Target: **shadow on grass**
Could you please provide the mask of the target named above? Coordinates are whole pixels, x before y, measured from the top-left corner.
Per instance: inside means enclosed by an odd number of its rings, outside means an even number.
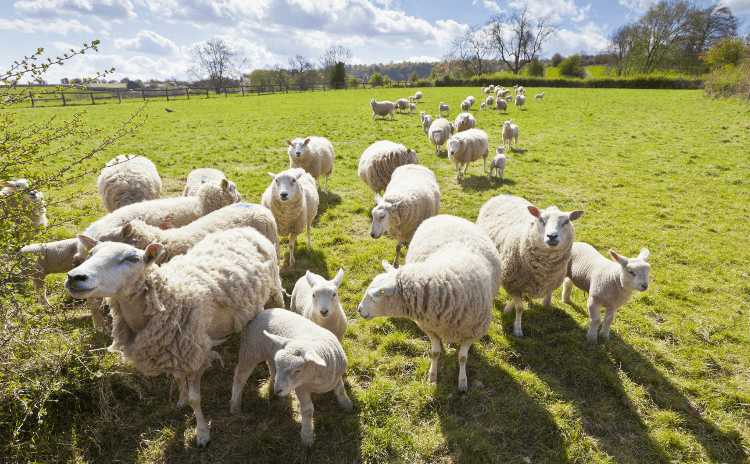
[[[463,190],[479,191],[494,190],[503,186],[507,187],[514,186],[516,182],[507,178],[502,181],[497,177],[494,177],[488,181],[486,172],[481,175],[471,175],[471,166],[470,171],[457,182]]]
[[[282,285],[290,295],[295,284],[300,277],[304,276],[307,270],[320,275],[329,281],[338,269],[329,271],[325,254],[323,250],[314,248],[312,250],[307,247],[306,236],[299,235],[295,247],[295,265],[293,268],[289,266],[288,243],[281,243],[282,255],[282,264],[280,272],[282,281]]]
[[[317,225],[321,217],[325,214],[328,209],[341,205],[341,196],[330,191],[326,191],[318,190],[319,198],[319,202],[317,214],[313,221],[313,226]]]

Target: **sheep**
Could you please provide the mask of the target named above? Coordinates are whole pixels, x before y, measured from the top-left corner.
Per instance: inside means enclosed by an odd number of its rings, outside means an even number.
[[[78,236],[92,255],[88,260],[68,273],[64,288],[75,298],[108,298],[113,319],[112,343],[107,349],[118,353],[147,376],[170,372],[176,378],[180,393],[178,407],[190,404],[195,414],[197,424],[196,439],[197,446],[205,446],[210,440],[209,427],[201,411],[200,384],[201,376],[214,359],[222,359],[212,348],[230,334],[241,331],[254,316],[262,311],[268,300],[282,298],[282,289],[275,249],[269,240],[252,228],[238,228],[211,234],[185,254],[159,266],[153,265],[165,249],[160,243],[151,243],[144,251],[123,243],[97,241],[84,235]]]
[[[474,105],[476,101],[474,97],[472,96],[468,96],[466,99],[466,101],[470,103],[471,107],[472,106]]]
[[[507,101],[501,98],[498,98],[495,103],[495,106],[496,110],[501,111],[507,111]]]
[[[476,118],[470,113],[466,112],[458,115],[453,123],[457,133],[461,132],[466,130],[475,128],[476,124]]]
[[[403,114],[403,110],[407,110],[408,108],[409,103],[407,99],[403,98],[401,98],[395,102],[395,108],[398,110]]]
[[[435,154],[439,155],[439,148],[443,146],[448,140],[448,139],[453,133],[454,128],[448,120],[444,119],[438,119],[431,124],[428,133],[430,142],[435,146]]]
[[[520,86],[519,86],[517,90],[518,94],[523,95],[525,95],[525,91],[524,87]]]
[[[451,343],[460,340],[458,388],[462,393],[468,390],[466,367],[468,351],[473,342],[488,332],[492,317],[493,301],[500,287],[503,273],[499,254],[485,233],[468,220],[448,215],[440,215],[424,221],[415,233],[406,258],[406,264],[397,270],[384,261],[382,265],[386,272],[375,277],[366,291],[358,308],[359,315],[366,320],[385,316],[411,318],[430,337],[432,348],[432,360],[429,372],[429,382],[436,382],[438,361],[441,350],[441,340]]]
[[[424,115],[421,119],[423,132],[427,134],[431,125],[433,120],[431,115]]]
[[[272,212],[276,220],[279,236],[289,236],[289,266],[294,267],[295,260],[294,255],[295,238],[307,228],[307,248],[312,249],[310,234],[312,222],[317,214],[319,198],[312,176],[301,169],[297,168],[280,172],[276,174],[268,172],[273,180],[262,195],[261,204]]]
[[[48,221],[42,193],[35,190],[29,190],[29,182],[25,179],[19,179],[12,181],[2,182],[3,188],[0,192],[0,207],[4,210],[3,214],[12,222],[19,225],[29,225],[35,230],[40,230],[42,226],[47,227]]]
[[[317,188],[320,189],[320,184],[319,177],[325,174],[325,185],[324,190],[327,191],[328,180],[333,171],[335,157],[334,153],[334,149],[330,141],[322,137],[308,137],[304,139],[298,137],[293,140],[285,139],[288,146],[287,150],[290,162],[290,169],[295,168],[302,168],[315,179]]]
[[[296,282],[291,297],[290,310],[310,320],[319,326],[328,330],[334,334],[341,343],[348,326],[347,318],[339,300],[338,291],[344,276],[344,271],[340,268],[333,280],[328,281],[322,277],[309,271]]]
[[[124,206],[143,201],[158,199],[161,191],[162,183],[154,163],[144,156],[132,155],[119,155],[106,163],[97,180],[97,189],[106,210],[112,212]]]
[[[408,99],[409,103],[412,103],[416,101],[416,100],[415,96],[409,96]]]
[[[386,231],[392,236],[396,238],[396,254],[393,266],[398,268],[400,251],[402,244],[410,242],[416,230],[423,221],[438,214],[440,207],[440,190],[434,173],[427,167],[415,165],[406,165],[396,168],[382,198],[379,194],[374,197],[377,204],[372,211],[373,222],[370,235],[376,239],[380,238]]]
[[[495,86],[491,84],[490,86],[489,84],[489,89],[490,93],[494,92],[494,90]]]
[[[409,106],[410,114],[413,114],[416,109],[416,104],[414,103],[410,103]]]
[[[569,303],[573,285],[588,293],[587,307],[590,321],[587,336],[587,343],[595,344],[597,340],[597,333],[601,319],[601,308],[605,307],[605,315],[601,330],[601,336],[609,343],[610,327],[618,309],[628,301],[634,290],[643,291],[648,290],[650,266],[648,262],[650,251],[643,247],[638,257],[629,259],[609,249],[613,262],[600,255],[592,245],[581,242],[576,242],[572,244],[571,258],[567,267],[566,277],[563,283],[562,302]]]
[[[512,118],[508,121],[504,121],[503,126],[502,137],[503,143],[503,147],[505,147],[506,139],[508,142],[508,149],[510,150],[512,147],[513,140],[515,140],[515,148],[518,149],[518,142],[519,130],[518,126],[512,123]]]
[[[421,102],[421,100],[423,97],[423,93],[421,91],[417,91],[415,94],[415,100],[416,98],[417,102]]]
[[[499,176],[501,181],[505,180],[504,179],[504,171],[506,164],[506,157],[504,153],[504,147],[496,147],[496,154],[490,164],[488,176],[488,180],[491,180],[493,173],[494,169]]]
[[[465,100],[460,104],[460,109],[465,112],[468,112],[472,106],[471,103]]]
[[[392,172],[400,166],[408,164],[419,164],[415,150],[411,149],[407,149],[404,145],[389,141],[383,140],[374,143],[367,148],[359,159],[358,173],[359,177],[364,181],[373,192],[378,193],[383,192],[391,180]]]
[[[384,120],[386,115],[390,114],[391,120],[394,120],[393,112],[394,114],[395,104],[389,101],[384,101],[378,102],[374,99],[370,99],[370,105],[373,112],[371,119],[375,119],[377,115],[378,116],[382,116]]]
[[[219,182],[227,177],[223,172],[217,169],[209,168],[200,168],[192,171],[188,174],[186,184],[182,196],[196,196],[197,192],[201,185],[211,180]]]
[[[241,397],[244,386],[258,363],[266,360],[273,382],[273,389],[276,394],[283,397],[294,391],[300,403],[301,423],[301,440],[304,445],[311,446],[314,442],[312,423],[314,407],[309,393],[322,393],[333,390],[341,407],[346,410],[352,410],[353,404],[347,395],[342,376],[347,366],[346,355],[340,343],[332,333],[297,314],[280,308],[272,308],[258,314],[248,325],[242,337],[238,363],[235,369],[230,406],[230,413],[235,414],[241,413]]]
[[[541,102],[546,92],[541,93],[543,94],[539,94],[535,95],[534,100],[535,102],[538,98]]]
[[[489,87],[482,87],[482,91],[485,95],[489,95],[491,92],[490,93]]]
[[[514,334],[519,337],[523,336],[521,319],[524,308],[523,295],[526,294],[533,299],[544,297],[543,304],[550,308],[552,292],[562,284],[565,276],[575,235],[575,231],[571,221],[578,220],[585,212],[581,210],[562,212],[554,205],[542,211],[523,198],[507,195],[500,195],[492,198],[481,207],[476,223],[487,234],[496,246],[502,258],[503,280],[502,286],[512,299],[505,308],[506,313],[515,305],[516,317],[513,328]]]
[[[489,146],[487,133],[478,129],[469,129],[450,137],[447,143],[449,160],[455,164],[457,170],[456,179],[457,181],[462,174],[460,168],[464,167],[463,175],[465,175],[470,163],[477,160],[481,157],[484,161],[484,172],[487,172],[487,158],[489,154]]]
[[[445,110],[446,114],[446,117],[449,118],[449,109],[450,109],[448,105],[444,105],[443,102],[440,102],[439,105],[439,116],[442,116],[442,114]]]
[[[525,96],[523,95],[516,95],[515,100],[515,105],[517,109],[523,110],[523,106],[525,103]]]
[[[480,110],[485,110],[486,104],[483,100],[480,105]]]

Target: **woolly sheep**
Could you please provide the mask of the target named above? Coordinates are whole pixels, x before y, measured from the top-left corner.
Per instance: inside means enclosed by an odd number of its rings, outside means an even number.
[[[440,190],[434,173],[427,167],[415,165],[406,165],[398,168],[394,171],[391,181],[388,185],[383,196],[376,195],[375,199],[377,204],[371,213],[373,220],[371,232],[371,236],[376,239],[380,238],[386,231],[392,236],[396,238],[396,254],[393,266],[398,268],[400,251],[402,244],[410,242],[415,232],[421,223],[428,218],[438,214],[440,207]]]
[[[523,95],[525,95],[525,91],[524,87],[520,86],[519,86],[517,90],[518,94]]]
[[[490,164],[488,176],[488,180],[491,180],[493,173],[494,169],[499,176],[502,182],[504,178],[504,171],[506,164],[506,157],[504,153],[504,147],[496,147],[496,154]]]
[[[489,95],[486,99],[486,106],[489,108],[493,107],[494,105],[495,100],[494,97],[490,96]]]
[[[35,190],[29,190],[29,183],[25,178],[12,181],[2,182],[3,188],[0,192],[0,208],[4,209],[4,214],[10,221],[20,225],[30,224],[33,229],[38,230],[43,226],[47,227],[48,221],[42,193]]]
[[[486,232],[495,245],[502,258],[503,280],[502,286],[512,299],[505,308],[506,313],[515,305],[516,315],[513,331],[517,337],[523,336],[521,319],[524,308],[523,295],[527,294],[531,299],[544,298],[543,302],[546,307],[550,306],[552,292],[563,283],[575,235],[575,231],[571,221],[578,220],[585,211],[560,212],[554,205],[542,211],[523,198],[507,195],[500,195],[492,198],[481,207],[476,223],[479,227]]]
[[[435,154],[439,155],[439,150],[448,140],[448,139],[453,133],[454,128],[448,120],[444,119],[438,119],[430,125],[428,132],[430,142],[435,146]]]
[[[248,379],[259,362],[266,361],[273,381],[274,392],[282,398],[294,390],[300,405],[302,443],[310,447],[314,442],[312,423],[314,407],[309,393],[322,393],[333,390],[341,407],[346,410],[352,410],[353,404],[346,393],[342,375],[348,365],[346,355],[340,343],[333,334],[301,316],[292,312],[279,308],[272,308],[259,313],[248,325],[242,337],[238,363],[235,370],[230,407],[231,414],[240,414],[242,391]]]
[[[507,111],[507,102],[502,98],[498,98],[495,103],[495,106],[496,110],[501,111]]]
[[[409,106],[410,114],[413,114],[416,109],[416,104],[412,103],[410,103]]]
[[[348,326],[347,318],[339,300],[338,291],[345,273],[340,269],[334,279],[328,281],[321,276],[308,271],[296,283],[291,296],[290,310],[310,320],[319,326],[328,330],[334,334],[341,343]]]
[[[449,114],[449,107],[448,105],[444,105],[443,102],[440,102],[439,105],[439,116],[442,116],[442,114],[445,110],[446,114],[446,117],[450,117]]]
[[[512,119],[508,121],[504,121],[502,135],[503,145],[504,148],[507,140],[508,142],[508,149],[510,150],[512,147],[513,140],[515,140],[515,148],[518,149],[518,142],[519,130],[518,125],[512,124]]]
[[[454,126],[457,133],[470,129],[475,128],[476,124],[476,120],[474,116],[470,113],[460,113],[456,118],[454,122]]]
[[[484,172],[487,172],[487,158],[489,154],[489,146],[487,133],[478,129],[468,129],[449,138],[447,143],[448,153],[448,157],[455,165],[457,170],[456,179],[457,181],[462,174],[460,168],[464,167],[463,175],[465,175],[470,163],[477,160],[481,157],[484,161]]]
[[[466,99],[466,101],[470,103],[470,106],[473,106],[475,104],[476,100],[473,96],[468,96]]]
[[[360,158],[359,162],[358,173],[359,177],[364,181],[373,192],[378,193],[382,192],[390,182],[393,171],[400,166],[408,164],[419,164],[415,150],[406,148],[402,144],[398,144],[394,142],[383,140],[374,143],[367,148]]]
[[[415,96],[410,96],[408,97],[409,103],[412,103],[416,101],[416,100]]]
[[[613,262],[600,255],[592,245],[581,242],[575,242],[572,246],[571,256],[563,285],[562,302],[569,303],[573,285],[588,293],[587,307],[590,321],[587,337],[588,343],[595,344],[597,340],[597,333],[601,319],[601,308],[605,307],[605,316],[600,335],[609,342],[610,328],[618,309],[628,301],[634,291],[646,291],[649,284],[649,274],[651,267],[648,263],[650,253],[647,248],[643,248],[637,257],[629,259],[609,249]]]
[[[484,87],[483,86],[482,91],[485,95],[489,95],[491,92],[489,89],[489,87]]]
[[[32,279],[32,283],[36,294],[38,303],[42,305],[49,305],[46,295],[44,279],[47,275],[57,273],[66,273],[74,268],[79,264],[75,259],[77,249],[78,239],[74,238],[47,243],[37,243],[24,246],[21,250],[22,259],[19,268],[21,275]]]
[[[384,120],[386,115],[390,114],[391,120],[394,120],[393,112],[394,114],[395,104],[389,101],[384,101],[378,102],[374,99],[370,99],[370,105],[373,112],[371,119],[375,119],[377,115],[378,116],[382,116]]]
[[[170,372],[176,378],[180,392],[178,408],[190,403],[197,421],[196,441],[198,446],[205,446],[210,440],[209,428],[201,409],[200,386],[201,376],[214,359],[222,359],[212,348],[230,334],[241,331],[254,316],[262,311],[268,301],[282,299],[282,289],[275,249],[269,241],[253,228],[239,228],[211,234],[185,254],[159,266],[153,265],[164,250],[162,244],[152,243],[144,251],[123,243],[97,241],[83,235],[78,236],[92,254],[88,260],[68,273],[64,288],[75,298],[108,298],[113,321],[111,352],[117,352],[147,376]]]
[[[330,141],[322,137],[309,137],[305,138],[296,138],[293,140],[286,139],[288,153],[290,162],[290,168],[302,168],[314,178],[318,189],[320,189],[319,177],[325,174],[325,185],[324,190],[327,191],[328,180],[333,170],[335,156],[333,147]]]
[[[464,100],[460,105],[460,109],[465,112],[467,112],[469,111],[471,107],[471,103],[468,101]]]
[[[319,198],[312,176],[301,169],[296,168],[280,172],[277,174],[269,173],[273,180],[263,193],[261,204],[272,212],[276,220],[279,236],[289,236],[289,266],[294,268],[294,249],[296,237],[307,229],[307,248],[312,249],[310,236],[312,222],[317,214]]]
[[[445,215],[441,215],[425,220],[415,233],[406,258],[406,264],[397,270],[384,261],[383,266],[386,272],[375,277],[366,291],[358,308],[358,312],[366,321],[378,317],[406,317],[412,319],[430,337],[432,359],[429,375],[430,382],[436,382],[438,361],[441,350],[441,340],[449,343],[460,341],[458,389],[464,393],[468,388],[466,365],[468,350],[473,342],[488,332],[492,318],[493,301],[500,287],[503,273],[499,255],[492,242],[478,227],[466,219]]]
[[[483,100],[480,105],[480,110],[485,110],[486,104]]]
[[[196,196],[199,188],[205,183],[212,180],[219,182],[223,179],[227,178],[223,172],[217,169],[209,168],[200,168],[192,171],[188,174],[185,187],[183,191],[183,196]]]
[[[407,99],[403,98],[401,98],[395,102],[395,108],[400,111],[399,112],[403,113],[403,110],[407,110],[408,108],[409,103]]]
[[[433,120],[431,115],[424,115],[421,119],[422,125],[422,129],[424,133],[428,133],[428,132]]]
[[[124,206],[143,201],[158,199],[161,191],[162,183],[154,163],[144,156],[132,155],[119,155],[106,163],[97,180],[97,189],[106,210],[112,212]]]
[[[420,102],[423,97],[423,93],[421,91],[417,91],[415,94],[415,99],[416,97],[417,102]]]
[[[490,93],[494,92],[494,90],[495,86],[493,85],[489,85],[489,89]]]
[[[543,94],[539,94],[535,95],[534,100],[535,102],[538,98],[541,102],[546,92],[541,93]]]
[[[522,110],[525,103],[525,96],[521,95],[516,95],[515,100],[515,104],[516,108]]]

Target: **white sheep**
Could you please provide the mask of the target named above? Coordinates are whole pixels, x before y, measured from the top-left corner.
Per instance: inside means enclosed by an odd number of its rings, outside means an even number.
[[[428,132],[429,140],[435,147],[435,154],[439,155],[439,149],[447,142],[449,137],[453,134],[454,127],[448,120],[439,118],[430,125]]]
[[[507,111],[507,104],[506,100],[502,98],[498,98],[495,103],[495,106],[496,110],[501,111]]]
[[[541,93],[543,94],[539,94],[535,95],[534,100],[535,102],[538,98],[541,102],[546,92]]]
[[[223,172],[217,169],[209,168],[199,168],[192,171],[188,174],[185,187],[183,191],[183,196],[196,196],[199,188],[205,183],[212,180],[219,182],[227,177]]]
[[[524,87],[520,86],[519,86],[517,90],[518,94],[523,95],[525,95],[525,91]]]
[[[423,97],[423,93],[421,91],[417,91],[415,94],[415,99],[418,101],[416,102],[420,102]]]
[[[523,95],[516,95],[515,100],[515,104],[516,108],[522,110],[525,103],[525,96]]]
[[[502,286],[512,299],[505,308],[506,313],[516,306],[516,317],[513,328],[514,334],[519,337],[523,336],[521,320],[524,309],[523,295],[527,294],[531,299],[544,298],[543,304],[550,308],[552,292],[563,283],[575,236],[575,231],[572,223],[585,213],[581,210],[562,212],[553,205],[543,211],[533,205],[525,199],[509,195],[501,195],[492,198],[481,207],[476,224],[486,232],[495,245],[502,258],[503,280]]]
[[[587,336],[588,343],[595,344],[597,340],[597,333],[601,320],[601,308],[605,307],[605,315],[600,335],[609,342],[610,328],[618,309],[628,301],[634,291],[646,291],[649,284],[649,274],[651,267],[648,263],[650,253],[647,248],[642,248],[640,254],[635,258],[627,258],[609,249],[613,262],[600,255],[592,245],[576,241],[572,246],[571,257],[563,284],[562,302],[569,303],[573,285],[588,293],[587,305],[590,321]]]
[[[476,102],[476,101],[475,97],[471,96],[468,96],[466,99],[466,101],[470,103],[470,106],[474,107],[473,106]]]
[[[470,113],[460,113],[454,121],[454,126],[457,133],[470,129],[476,128],[476,120],[474,116]]]
[[[450,107],[448,105],[444,105],[443,102],[440,102],[439,105],[439,112],[438,116],[440,117],[445,110],[446,113],[446,117],[449,118],[449,111]]]
[[[440,190],[434,173],[427,167],[415,165],[406,165],[398,168],[394,171],[391,181],[388,185],[383,196],[376,195],[375,200],[377,204],[371,213],[373,221],[370,235],[376,239],[380,238],[386,231],[392,236],[396,238],[396,254],[393,267],[398,267],[400,251],[402,244],[410,242],[415,232],[421,223],[428,218],[438,214],[440,207]]]
[[[119,155],[106,163],[97,180],[97,189],[106,210],[112,212],[123,206],[148,200],[159,199],[162,185],[156,166],[153,162],[144,156],[132,155]]]
[[[403,115],[403,110],[407,110],[408,108],[409,102],[406,98],[401,98],[395,102],[395,108],[400,111]]]
[[[483,100],[480,105],[480,110],[485,110],[486,106],[486,104]]]
[[[409,103],[417,102],[416,101],[416,100],[415,96],[410,96],[408,97]]]
[[[332,333],[297,314],[280,308],[272,308],[259,313],[248,325],[243,335],[239,353],[239,360],[235,370],[230,407],[231,414],[240,414],[242,391],[249,377],[259,362],[266,361],[273,381],[274,392],[282,398],[294,390],[300,405],[302,443],[310,447],[314,442],[312,420],[314,409],[309,393],[323,393],[333,390],[341,407],[346,410],[352,410],[353,404],[346,393],[342,376],[347,366],[346,355],[340,343]]]
[[[493,96],[488,96],[485,101],[488,108],[490,108],[494,106],[495,100]]]
[[[468,112],[469,111],[471,107],[471,103],[468,101],[464,100],[460,105],[460,109],[464,112]]]
[[[319,177],[325,174],[325,185],[324,190],[327,191],[328,180],[333,171],[335,157],[334,153],[334,149],[330,141],[322,137],[309,137],[305,138],[296,138],[293,140],[286,139],[288,155],[290,162],[290,168],[302,168],[315,179],[317,187],[320,190],[320,184]]]
[[[307,248],[312,249],[310,234],[312,222],[317,214],[319,196],[312,176],[301,169],[296,168],[280,172],[277,174],[269,173],[273,180],[263,193],[261,204],[272,212],[276,220],[279,236],[289,236],[289,267],[294,267],[295,260],[294,255],[295,238],[307,228]]]
[[[518,149],[518,144],[519,130],[518,125],[512,124],[512,119],[508,121],[504,121],[502,135],[503,146],[504,148],[507,140],[508,144],[509,151],[512,148],[513,140],[515,140],[515,148]]]
[[[201,409],[200,386],[201,376],[214,359],[221,359],[213,348],[230,334],[242,331],[250,320],[263,309],[268,301],[282,299],[282,289],[276,253],[272,243],[252,228],[240,228],[210,234],[187,253],[159,266],[153,265],[164,250],[162,244],[152,243],[144,251],[123,243],[97,241],[83,235],[78,236],[92,255],[88,260],[68,273],[64,288],[75,298],[108,298],[113,321],[111,352],[119,352],[124,360],[129,361],[140,371],[148,375],[171,373],[176,378],[180,392],[178,407],[190,404],[194,411],[197,423],[196,440],[198,446],[205,446],[210,440],[209,428]]]
[[[456,180],[459,180],[460,176],[465,175],[470,163],[483,157],[484,163],[484,172],[487,172],[487,158],[489,154],[489,145],[487,132],[477,129],[469,129],[450,137],[447,143],[448,153],[448,158],[455,164],[457,171]],[[464,167],[463,175],[461,172],[461,167]]]
[[[504,153],[504,147],[496,147],[496,154],[491,162],[489,167],[488,180],[491,180],[493,173],[493,169],[499,176],[502,182],[504,178],[504,171],[506,164],[506,157]]]
[[[488,95],[492,92],[489,89],[489,87],[482,87],[482,92],[486,95]]]
[[[390,114],[391,120],[393,120],[394,116],[395,104],[390,101],[384,101],[378,102],[374,99],[370,99],[370,105],[373,113],[370,119],[374,119],[378,116],[382,116],[384,120],[386,115]]]
[[[30,225],[33,229],[38,230],[43,226],[47,228],[48,222],[42,193],[35,190],[29,190],[29,182],[25,179],[19,179],[12,181],[2,182],[3,188],[0,192],[0,206],[4,211],[4,215],[12,222],[21,225]]]
[[[396,270],[384,260],[382,264],[386,272],[375,277],[366,291],[358,308],[358,312],[366,321],[379,316],[411,318],[430,337],[432,360],[428,376],[431,382],[436,382],[438,361],[441,350],[441,340],[449,343],[460,341],[458,389],[464,393],[468,388],[466,365],[468,351],[473,342],[488,332],[492,318],[493,301],[501,285],[503,271],[497,250],[484,232],[468,220],[449,215],[441,215],[425,220],[415,233],[406,258],[406,264]]]
[[[422,128],[423,132],[427,134],[431,125],[433,120],[431,115],[424,115],[424,112],[421,112],[422,114],[421,120],[422,124]]]
[[[341,343],[348,326],[347,318],[341,305],[338,291],[344,276],[344,271],[340,268],[337,274],[330,282],[321,276],[308,271],[296,283],[291,296],[290,310],[310,320],[319,326],[332,332]]]
[[[359,177],[364,181],[373,192],[378,193],[382,192],[390,182],[393,171],[400,166],[408,164],[419,164],[415,150],[411,149],[407,149],[404,145],[389,141],[383,140],[374,143],[367,148],[359,159],[358,173]]]
[[[491,93],[495,92],[494,91],[495,86],[491,84],[490,84],[488,89],[489,89],[490,94]]]
[[[414,103],[410,103],[409,106],[410,114],[413,114],[416,109],[416,104]]]

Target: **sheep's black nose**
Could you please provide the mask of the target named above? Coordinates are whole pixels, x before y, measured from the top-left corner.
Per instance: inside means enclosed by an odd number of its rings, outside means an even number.
[[[556,233],[549,233],[551,234],[547,234],[548,239],[553,240],[557,240],[558,238],[558,234]]]
[[[370,234],[372,238],[376,238],[376,234],[374,232],[370,232],[372,233]]]
[[[88,277],[84,274],[77,274],[75,275],[67,274],[67,276],[70,281],[81,282],[86,281]]]
[[[288,193],[286,192],[282,192],[281,194],[280,192],[280,196],[282,199],[286,199],[288,197]]]
[[[323,316],[327,316],[328,312],[328,310],[321,310],[321,315]]]

